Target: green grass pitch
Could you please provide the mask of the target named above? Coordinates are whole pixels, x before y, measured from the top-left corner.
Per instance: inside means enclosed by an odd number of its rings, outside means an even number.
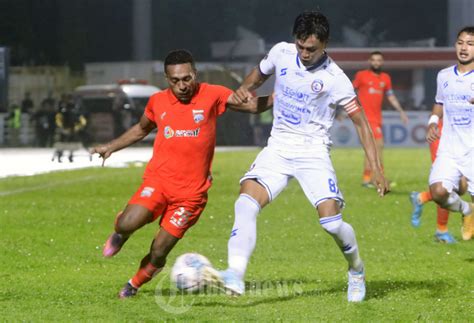
[[[412,229],[409,219],[411,208],[408,199],[409,191],[426,189],[430,165],[428,149],[394,149],[385,151],[386,174],[398,184],[384,199],[378,198],[374,190],[362,188],[360,182],[363,155],[361,149],[333,149],[332,157],[347,204],[343,217],[355,228],[367,273],[367,300],[360,304],[348,304],[346,300],[346,263],[332,239],[319,225],[316,213],[295,181],[270,205],[259,215],[257,247],[250,262],[246,278],[247,294],[238,298],[229,297],[215,290],[195,295],[176,294],[169,281],[169,272],[165,271],[141,289],[135,299],[117,300],[117,292],[135,272],[142,256],[146,253],[158,224],[153,223],[138,231],[114,259],[104,259],[101,254],[102,245],[112,229],[115,215],[126,203],[140,183],[143,167],[132,167],[124,169],[96,168],[26,177],[0,178],[0,320],[5,321],[53,321],[88,320],[113,321],[202,320],[249,321],[302,320],[347,321],[468,321],[474,319],[474,242],[460,242],[454,245],[442,245],[433,241],[436,220],[434,204],[425,207],[421,229]],[[200,220],[170,254],[168,268],[180,254],[193,251],[206,255],[217,268],[226,268],[227,242],[233,221],[233,205],[238,192],[238,180],[258,154],[258,150],[242,152],[221,152],[216,154],[213,167],[214,183],[209,195],[209,203]],[[455,237],[460,240],[461,215],[452,214],[449,226]]]

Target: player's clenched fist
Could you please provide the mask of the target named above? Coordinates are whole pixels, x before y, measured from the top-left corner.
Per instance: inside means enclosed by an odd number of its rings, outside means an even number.
[[[251,92],[246,88],[245,87],[241,87],[234,92],[234,97],[236,100],[238,104],[240,104],[247,103],[253,96]]]

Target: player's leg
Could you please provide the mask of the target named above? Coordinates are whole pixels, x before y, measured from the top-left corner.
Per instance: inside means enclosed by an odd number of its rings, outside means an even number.
[[[166,259],[168,255],[180,239],[184,236],[185,232],[197,222],[207,203],[207,195],[204,195],[186,199],[168,197],[169,204],[166,207],[160,220],[161,227],[151,245],[150,251],[142,260],[139,268],[137,272],[128,282],[124,287],[119,294],[120,298],[134,296],[142,285],[149,281],[162,270],[166,263]]]
[[[280,193],[287,184],[289,176],[286,174],[288,170],[285,159],[271,149],[265,148],[257,157],[249,172],[248,171],[242,179],[240,193],[234,205],[235,217],[234,222],[228,244],[228,269],[222,272],[221,275],[225,288],[231,293],[241,295],[244,291],[244,285],[243,281],[248,262],[255,247],[257,234],[257,217],[263,207],[266,205]]]
[[[452,243],[456,243],[456,241],[453,236],[449,233],[447,225],[449,216],[449,211],[437,205],[437,228],[435,234],[435,238],[438,242],[451,244]]]
[[[369,122],[369,125],[372,131],[375,141],[376,145],[376,149],[382,163],[383,156],[382,151],[383,153],[384,141],[383,133],[382,131],[381,124],[376,122]],[[376,188],[372,182],[372,171],[368,160],[366,155],[364,155],[364,168],[362,182],[362,186],[369,188]],[[383,168],[383,162],[382,165]]]
[[[132,197],[125,209],[116,216],[114,228],[114,232],[110,235],[105,244],[103,251],[103,255],[106,257],[111,257],[118,253],[129,237],[137,230],[146,224],[156,219],[164,210],[167,202],[160,189],[152,183],[144,182]]]
[[[137,230],[152,220],[154,214],[149,210],[141,205],[129,204],[123,211],[119,212],[115,220],[114,232],[110,235],[105,244],[103,251],[103,255],[106,257],[111,257],[118,253],[130,236]]]
[[[125,298],[135,296],[141,286],[149,281],[160,272],[161,272],[166,263],[166,259],[169,253],[174,247],[180,239],[172,235],[162,228],[158,232],[150,247],[150,251],[142,260],[138,270],[134,276],[128,281],[119,293],[119,298]]]
[[[343,254],[348,263],[349,270],[348,273],[349,280],[348,293],[348,300],[352,302],[358,302],[363,300],[365,296],[365,275],[363,263],[361,259],[355,233],[351,225],[344,221],[342,216],[341,209],[343,203],[343,197],[338,187],[336,175],[328,154],[322,157],[320,153],[317,157],[310,159],[298,161],[297,166],[296,177],[309,201],[315,206],[319,215],[319,221],[324,230],[332,237]]]
[[[428,188],[428,191],[418,192],[415,191],[411,192],[411,193],[409,198],[412,205],[411,223],[413,227],[419,227],[421,223],[421,218],[424,204],[432,200],[431,192],[430,192]]]
[[[440,206],[451,211],[460,212],[463,216],[463,229],[462,236],[463,240],[470,240],[472,236],[472,215],[473,211],[472,204],[464,201],[461,198],[453,189],[452,184],[448,184],[443,182],[435,182],[430,185],[431,193],[435,202]]]

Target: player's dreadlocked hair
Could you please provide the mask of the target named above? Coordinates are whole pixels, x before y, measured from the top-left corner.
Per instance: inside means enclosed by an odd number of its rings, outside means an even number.
[[[296,17],[293,29],[293,36],[298,39],[305,40],[310,36],[314,34],[320,42],[327,42],[329,38],[329,22],[327,18],[320,12],[316,11],[308,11],[302,13]]]
[[[467,26],[463,28],[458,32],[457,37],[459,37],[462,33],[466,33],[472,35],[474,35],[474,26]]]
[[[193,56],[192,55],[189,51],[182,49],[177,49],[179,50],[174,50],[169,52],[165,59],[164,64],[165,72],[168,65],[174,65],[190,63],[193,68],[194,69],[195,69],[195,65]]]

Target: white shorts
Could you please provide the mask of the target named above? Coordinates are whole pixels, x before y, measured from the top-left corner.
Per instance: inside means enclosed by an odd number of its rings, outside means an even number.
[[[329,156],[329,152],[320,152],[308,154],[299,154],[290,158],[272,147],[265,147],[259,154],[247,173],[241,178],[240,183],[248,179],[254,179],[265,188],[269,196],[270,201],[274,200],[287,185],[290,179],[295,178],[297,179],[306,196],[313,206],[317,207],[322,202],[328,199],[336,199],[341,207],[345,206],[343,196],[338,187],[336,175]]]
[[[443,187],[449,192],[459,189],[459,182],[462,176],[467,177],[468,189],[470,195],[474,195],[474,152],[471,152],[461,158],[455,158],[445,155],[437,155],[436,159],[432,166],[429,178],[429,184],[431,185],[438,182],[441,182]]]

